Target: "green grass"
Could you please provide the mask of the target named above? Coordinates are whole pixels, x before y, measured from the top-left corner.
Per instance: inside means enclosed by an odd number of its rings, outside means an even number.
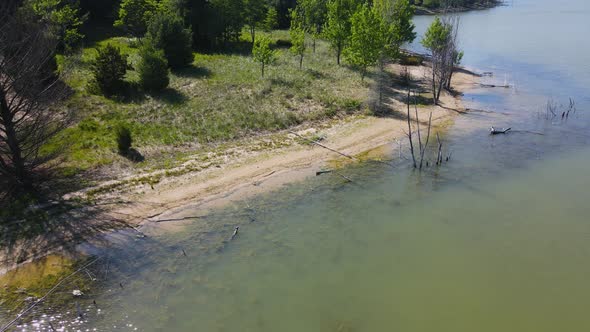
[[[58,62],[68,83],[77,92],[65,105],[78,113],[78,123],[65,131],[46,148],[50,149],[67,147],[66,162],[67,172],[81,171],[112,163],[122,158],[117,153],[115,138],[115,128],[123,123],[132,130],[135,148],[141,151],[188,151],[199,146],[233,140],[259,133],[273,132],[306,122],[321,120],[359,111],[368,97],[372,79],[361,82],[359,73],[344,66],[336,66],[335,56],[326,42],[318,40],[315,55],[309,45],[301,71],[298,67],[298,59],[289,53],[288,49],[275,46],[279,53],[277,62],[266,69],[265,78],[261,77],[259,64],[254,62],[250,55],[225,53],[213,54],[196,53],[193,66],[171,74],[170,87],[162,93],[149,95],[137,90],[137,73],[133,70],[128,71],[126,78],[130,87],[123,97],[111,99],[90,93],[88,87],[91,80],[90,64],[96,53],[94,48],[83,49],[79,54],[59,58]],[[138,61],[136,44],[125,37],[114,37],[96,42],[96,45],[115,44],[128,56],[132,66]],[[270,35],[273,40],[289,40],[288,31],[275,31]],[[138,167],[149,166],[155,160],[147,158]],[[244,34],[243,39],[247,40],[249,36]]]

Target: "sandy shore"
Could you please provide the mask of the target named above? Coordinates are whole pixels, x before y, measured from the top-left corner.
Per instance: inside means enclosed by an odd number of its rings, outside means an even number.
[[[36,239],[0,252],[0,274],[22,263],[56,252],[70,252],[73,244],[95,239],[98,233],[109,232],[114,229],[129,226],[139,230],[175,215],[187,207],[205,215],[209,209],[275,189],[282,185],[315,176],[317,170],[333,167],[334,163],[341,164],[352,161],[332,151],[313,144],[306,144],[299,136],[307,137],[311,139],[321,136],[323,145],[351,156],[363,155],[362,159],[381,158],[383,152],[391,152],[400,141],[407,145],[406,89],[401,87],[388,87],[384,94],[385,116],[354,115],[346,118],[293,129],[294,134],[287,132],[265,135],[251,139],[247,143],[221,151],[216,157],[205,163],[198,161],[196,157],[177,168],[136,175],[132,177],[104,183],[74,195],[83,197],[92,191],[101,193],[93,197],[99,207],[88,214],[78,217],[61,235],[52,234],[50,238]],[[439,106],[419,106],[420,123],[426,122],[431,111],[433,127],[449,124],[453,117],[465,111],[460,97],[461,93],[479,85],[478,76],[462,69],[454,75],[452,87],[457,92],[454,96],[446,92],[442,94]],[[424,87],[428,85],[428,67],[407,67],[415,81]],[[401,73],[402,67],[398,65],[391,65],[387,68],[394,73]],[[174,227],[175,223],[159,223],[157,229]],[[153,183],[136,180],[150,178],[158,175],[158,181]],[[278,135],[282,144],[273,144]],[[410,118],[415,121],[413,113]]]
[[[314,176],[316,171],[326,167],[330,162],[338,159],[349,160],[334,152],[315,145],[292,144],[286,148],[272,149],[229,160],[219,167],[166,179],[155,185],[136,189],[135,193],[125,194],[125,202],[131,202],[108,212],[114,217],[121,218],[133,225],[165,219],[187,205],[204,210],[271,190],[281,185]],[[407,124],[405,98],[406,91],[402,88],[391,88],[386,93],[385,104],[390,108],[392,116],[377,117],[371,116],[356,116],[322,128],[310,127],[295,132],[299,135],[306,136],[321,135],[323,145],[352,156],[387,145],[397,144],[398,140],[406,140]],[[432,112],[433,126],[440,125],[465,111],[460,97],[461,93],[479,84],[477,76],[466,71],[460,71],[453,76],[453,88],[458,94],[454,96],[446,92],[441,97],[440,106],[419,106],[420,122],[427,122],[428,114]],[[425,67],[409,67],[412,77],[420,80],[427,77],[429,69]],[[403,68],[398,65],[390,65],[388,69],[398,74]],[[290,134],[289,139],[297,139],[296,135]]]

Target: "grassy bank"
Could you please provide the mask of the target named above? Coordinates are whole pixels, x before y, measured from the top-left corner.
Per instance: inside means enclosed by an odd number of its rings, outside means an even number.
[[[73,174],[115,164],[121,164],[136,168],[148,167],[156,161],[173,160],[175,156],[203,149],[213,144],[235,140],[242,137],[280,130],[303,123],[359,111],[368,97],[372,79],[361,82],[359,74],[350,68],[336,65],[334,55],[326,42],[318,40],[314,54],[309,46],[301,71],[298,67],[298,59],[288,52],[288,31],[274,31],[271,36],[279,53],[277,62],[269,67],[263,79],[260,73],[260,66],[252,60],[246,34],[240,44],[242,52],[205,54],[195,53],[193,66],[171,74],[171,84],[164,92],[153,95],[145,94],[137,88],[138,75],[132,68],[127,74],[128,88],[117,97],[109,99],[93,93],[89,88],[91,78],[90,65],[96,54],[95,47],[110,43],[121,48],[129,57],[132,67],[138,62],[136,42],[124,37],[113,37],[99,41],[75,55],[59,58],[60,66],[68,83],[77,91],[65,107],[74,108],[78,116],[78,123],[61,134],[48,148],[67,146],[64,172]],[[131,163],[117,153],[114,128],[124,123],[131,128],[135,147],[145,158],[143,162]]]

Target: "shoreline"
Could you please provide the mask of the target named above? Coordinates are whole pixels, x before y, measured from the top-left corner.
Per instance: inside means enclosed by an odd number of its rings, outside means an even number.
[[[415,15],[425,16],[438,15],[449,13],[461,13],[471,11],[476,11],[490,9],[503,5],[505,1],[499,0],[491,0],[484,3],[476,4],[464,6],[456,7],[452,8],[448,10],[443,10],[439,8],[435,9],[430,9],[425,7],[419,6],[415,6]]]
[[[193,169],[190,162],[186,163],[187,171],[178,175],[166,176],[156,183],[146,183],[125,179],[119,180],[121,187],[115,186],[116,180],[101,185],[106,188],[105,193],[98,196],[98,205],[109,206],[87,222],[92,225],[105,220],[116,221],[119,229],[128,227],[140,232],[149,231],[151,225],[158,224],[157,231],[174,227],[173,223],[162,221],[189,208],[205,211],[276,189],[285,184],[298,182],[310,177],[315,177],[317,171],[334,164],[344,165],[352,161],[333,152],[314,145],[305,145],[297,136],[312,138],[322,137],[322,144],[362,160],[378,159],[392,149],[386,146],[406,139],[405,132],[407,128],[404,98],[405,88],[398,86],[389,87],[384,102],[388,110],[386,116],[353,115],[324,123],[314,123],[292,129],[297,135],[284,131],[277,134],[264,135],[251,140],[250,144],[272,143],[276,135],[290,143],[282,146],[250,151],[241,154],[229,148],[219,161],[210,162],[210,167]],[[432,111],[433,130],[437,130],[456,115],[466,112],[461,99],[461,94],[479,84],[477,74],[464,70],[458,70],[452,79],[455,96],[446,91],[441,96],[441,106],[423,105],[418,107],[423,122]],[[10,253],[0,251],[0,275],[23,264],[53,253],[71,250],[63,245],[55,245],[48,241],[34,241],[37,246],[25,260],[10,257]],[[428,67],[424,66],[407,67],[413,77],[419,82],[425,78]],[[89,235],[90,239],[115,230],[115,225]],[[388,70],[397,74],[403,69],[402,65],[390,64]],[[134,178],[150,178],[155,173],[172,172],[168,170],[138,175]],[[87,190],[75,194],[81,197],[87,194]],[[84,242],[89,239],[80,240],[73,236],[72,241]],[[421,87],[428,82],[420,82]],[[413,113],[410,118],[415,121]]]

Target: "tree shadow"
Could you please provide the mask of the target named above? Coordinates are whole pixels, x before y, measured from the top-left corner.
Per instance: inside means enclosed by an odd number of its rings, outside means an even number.
[[[189,98],[187,96],[175,89],[169,87],[158,93],[151,94],[152,97],[169,105],[179,105],[183,104],[187,102]]]
[[[316,70],[309,68],[305,70],[307,71],[306,72],[312,76],[313,78],[318,79],[323,79],[327,78],[327,76],[326,74]]]
[[[212,72],[207,68],[198,66],[189,66],[191,67],[187,67],[173,70],[172,73],[177,76],[185,78],[195,78],[195,79],[211,77],[212,76]]]
[[[0,265],[8,267],[25,262],[29,260],[44,256],[56,250],[65,254],[77,255],[76,245],[84,242],[101,240],[98,235],[115,230],[129,227],[125,221],[105,214],[106,209],[86,202],[59,200],[61,201],[49,201],[38,203],[27,207],[22,213],[0,223]]]
[[[127,152],[127,153],[121,155],[123,156],[129,160],[135,163],[143,162],[145,159],[145,158],[139,151],[134,148],[130,148]]]
[[[252,42],[244,40],[240,40],[238,41],[226,41],[210,47],[199,50],[206,54],[216,54],[239,55],[250,55],[252,51]]]

